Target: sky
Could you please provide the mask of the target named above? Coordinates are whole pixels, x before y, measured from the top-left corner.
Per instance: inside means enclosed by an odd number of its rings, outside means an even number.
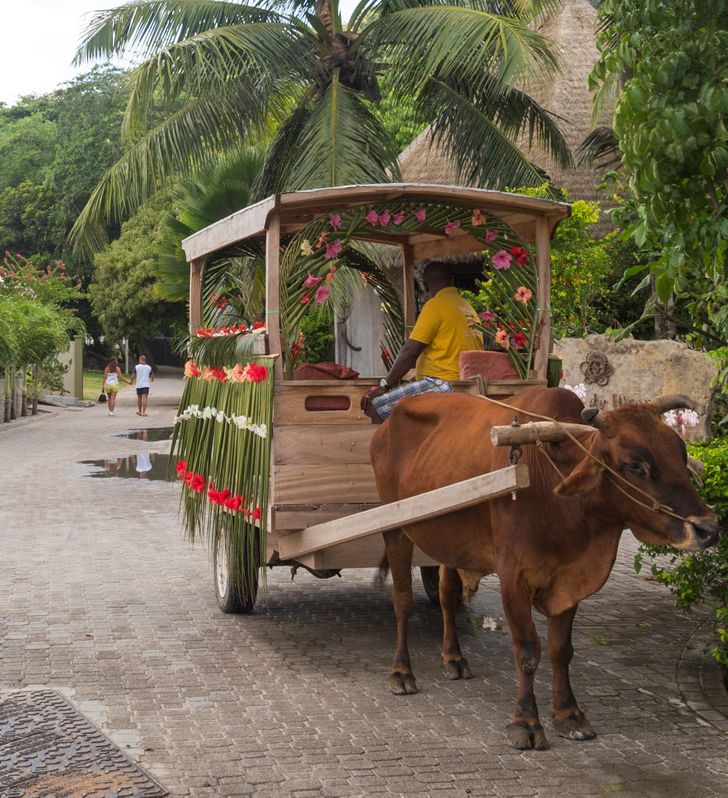
[[[90,20],[90,13],[121,5],[124,0],[0,0],[0,101],[12,106],[22,95],[42,94],[53,90],[60,84],[89,69],[91,64],[76,68],[71,65],[78,43]],[[341,0],[343,15],[355,6],[357,0]]]

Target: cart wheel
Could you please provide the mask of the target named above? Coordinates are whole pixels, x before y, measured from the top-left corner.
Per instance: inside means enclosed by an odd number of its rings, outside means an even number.
[[[233,564],[229,556],[228,547],[224,544],[224,540],[221,536],[215,546],[213,568],[216,599],[219,607],[224,613],[233,614],[247,614],[252,612],[256,602],[258,586],[258,575],[256,571],[248,598],[241,597],[237,590],[233,589],[234,579]]]
[[[435,606],[440,606],[439,597],[439,566],[420,566],[420,572],[423,585],[426,593],[431,603]],[[457,604],[461,604],[463,599],[463,593],[462,582],[459,585]]]

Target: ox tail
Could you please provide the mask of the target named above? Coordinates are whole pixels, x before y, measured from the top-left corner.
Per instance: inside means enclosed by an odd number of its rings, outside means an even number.
[[[389,574],[389,565],[387,555],[385,554],[375,575],[373,582],[374,586],[380,589],[384,587]]]

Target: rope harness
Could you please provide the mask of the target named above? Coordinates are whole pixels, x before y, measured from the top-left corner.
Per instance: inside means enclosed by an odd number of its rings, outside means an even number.
[[[602,460],[597,457],[578,440],[575,435],[561,425],[556,419],[526,410],[486,396],[478,395],[478,397],[501,407],[539,419],[557,424],[566,436],[591,459],[600,466],[600,470],[606,472],[612,483],[622,494],[638,505],[646,509],[671,516],[683,522],[690,523],[689,519],[677,513],[669,506],[658,501],[648,493],[631,483]],[[538,450],[554,468],[561,477],[565,478],[556,464],[543,447],[543,443],[539,438],[536,430],[536,443]],[[649,503],[643,501],[625,490],[620,483],[627,485],[630,489],[647,498]],[[512,447],[510,459],[518,451],[513,464],[520,456],[521,451],[520,446]],[[593,429],[592,434],[596,433],[597,429]]]

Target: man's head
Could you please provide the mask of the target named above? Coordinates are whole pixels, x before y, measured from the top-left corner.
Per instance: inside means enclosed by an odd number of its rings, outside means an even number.
[[[139,363],[144,364],[146,364],[146,358],[144,355],[140,355],[139,358]]]
[[[428,294],[433,296],[442,289],[454,285],[454,278],[448,264],[438,261],[430,261],[424,268],[422,274],[422,279]]]

